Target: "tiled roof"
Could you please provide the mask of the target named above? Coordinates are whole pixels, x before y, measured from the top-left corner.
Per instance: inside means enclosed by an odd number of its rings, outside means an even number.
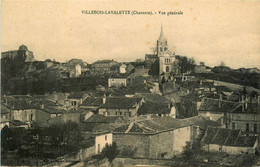
[[[1,104],[1,115],[8,114],[10,110],[11,109],[6,108],[8,107],[2,103]]]
[[[60,108],[61,106],[56,104],[55,102],[48,100],[43,99],[39,99],[35,100],[34,98],[29,98],[29,100],[25,98],[8,98],[6,102],[4,99],[5,103],[2,102],[3,109],[20,110],[37,109],[39,109],[46,112],[51,113],[63,113],[66,111]]]
[[[103,99],[100,97],[89,97],[87,98],[82,102],[81,106],[97,106],[97,107],[103,104]]]
[[[232,90],[225,86],[217,86],[216,89],[218,92],[234,92]]]
[[[166,104],[171,103],[171,101],[165,97],[157,94],[149,93],[140,93],[135,95],[137,96],[135,97],[140,97],[144,98],[145,101],[147,101],[155,103],[162,103]]]
[[[186,121],[187,124],[191,124],[195,126],[199,126],[200,128],[205,129],[210,126],[211,127],[217,127],[221,126],[221,124],[215,121],[210,120],[202,116],[197,116],[188,118],[183,119],[179,119],[184,122]]]
[[[138,103],[140,103],[141,99],[142,98],[135,98],[119,97],[108,97],[107,99],[106,97],[106,101],[104,105],[103,103],[100,108],[115,108],[122,109],[135,108]]]
[[[231,112],[234,113],[259,113],[260,109],[260,104],[252,103],[247,103],[247,107],[244,106],[244,112],[243,110],[243,106],[242,108],[243,104],[241,103],[240,102],[240,106],[236,108],[236,109]]]
[[[199,109],[199,111],[215,111],[226,112],[230,112],[240,106],[240,103],[229,101],[217,99],[209,98],[203,98],[202,101],[201,105]]]
[[[145,134],[153,134],[160,133],[164,131],[167,131],[180,128],[192,125],[192,124],[188,122],[184,122],[180,120],[171,118],[172,117],[154,117],[154,118],[143,120],[138,121],[129,123],[127,125],[121,126],[115,129],[114,132],[115,133],[126,133]]]
[[[29,124],[23,122],[19,120],[13,120],[9,122],[16,126],[27,125]]]
[[[128,120],[126,119],[128,118],[119,116],[113,117],[109,117],[102,115],[97,114],[93,114],[91,117],[84,121],[84,122],[89,123],[115,123],[124,122]]]
[[[171,110],[172,109],[168,107],[168,104],[158,103],[153,103],[149,101],[147,101],[142,104],[142,106],[138,109],[138,113],[139,115],[148,114],[169,114]]]
[[[69,96],[68,98],[76,98],[77,99],[84,98],[85,95],[86,97],[86,93],[84,92],[72,92]]]
[[[257,139],[257,137],[255,136],[242,136],[241,131],[242,130],[238,130],[226,129],[222,128],[208,127],[205,133],[203,139],[202,137],[202,142],[206,144],[214,144],[227,146],[242,147],[253,147]]]
[[[7,105],[6,103],[7,108],[14,110],[20,110],[33,109],[35,108],[32,103],[30,103],[24,100],[11,100],[7,102]]]

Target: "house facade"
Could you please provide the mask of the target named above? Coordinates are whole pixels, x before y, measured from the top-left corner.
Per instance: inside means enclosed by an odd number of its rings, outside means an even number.
[[[70,106],[71,109],[73,110],[77,110],[82,103],[87,97],[87,96],[88,95],[83,92],[75,92],[71,93],[68,97],[68,98]]]
[[[111,77],[113,78],[108,78],[108,87],[118,87],[116,88],[122,87],[126,87],[127,85],[127,78],[121,78]]]
[[[148,120],[140,121],[136,122],[132,122],[129,124],[115,129],[113,133],[113,142],[114,140],[121,151],[126,148],[130,148],[134,153],[133,157],[140,158],[166,159],[171,158],[175,155],[181,154],[185,145],[186,147],[186,142],[192,141],[192,126],[189,124],[185,124],[175,119],[171,118],[163,118],[158,117]]]
[[[112,144],[113,138],[113,134],[111,133],[105,133],[101,134],[96,134],[95,139],[95,153],[97,154],[101,153],[103,149],[106,145],[107,143],[108,145]]]
[[[114,74],[119,73],[119,67],[118,62],[117,62],[113,60],[99,60],[101,61],[97,61],[92,64],[91,74]]]
[[[99,107],[98,112],[99,114],[107,116],[122,116],[133,117],[137,115],[137,112],[139,108],[142,104],[143,100],[142,98],[138,98],[122,97],[108,97],[104,96],[103,99],[103,104]]]

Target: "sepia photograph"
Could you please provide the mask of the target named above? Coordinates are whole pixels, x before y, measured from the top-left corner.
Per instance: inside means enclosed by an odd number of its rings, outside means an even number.
[[[260,1],[238,0],[217,0],[203,1],[187,0],[183,1],[171,0],[130,0],[124,1],[118,0],[1,0],[1,72],[1,108],[1,160],[1,166],[92,167],[135,167],[148,166],[195,167],[210,166],[215,167],[260,166],[260,15]]]

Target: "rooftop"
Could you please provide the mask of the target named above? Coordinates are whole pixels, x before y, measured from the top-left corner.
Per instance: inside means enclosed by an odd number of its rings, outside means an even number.
[[[222,128],[208,127],[205,133],[203,139],[202,137],[202,142],[204,142],[206,144],[214,144],[227,146],[242,147],[253,147],[257,140],[257,137],[255,136],[242,136],[241,131],[242,130],[236,130],[226,129]]]
[[[169,107],[167,103],[154,103],[150,101],[147,101],[142,104],[142,106],[138,109],[138,113],[139,115],[148,114],[169,114],[171,111],[171,106]]]
[[[100,97],[89,97],[87,98],[82,102],[81,106],[97,106],[97,107],[103,104],[103,99]]]
[[[72,98],[70,99],[74,98],[72,99],[78,99],[83,98],[87,95],[86,94],[85,92],[72,92],[69,96],[68,98]]]
[[[103,104],[102,103],[101,108],[116,108],[123,109],[134,108],[138,105],[137,104],[141,102],[142,98],[135,98],[119,97],[107,97],[106,100],[105,104]]]
[[[203,98],[202,101],[201,105],[199,109],[199,111],[211,111],[226,112],[230,112],[240,106],[241,104],[237,102],[235,102],[223,100],[211,98]]]
[[[192,125],[192,123],[183,121],[169,117],[156,117],[152,118],[138,121],[135,121],[119,127],[114,130],[114,133],[124,133],[143,134],[154,134],[175,129]]]

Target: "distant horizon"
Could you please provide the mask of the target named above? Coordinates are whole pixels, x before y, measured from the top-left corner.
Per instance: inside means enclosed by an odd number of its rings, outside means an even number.
[[[93,1],[78,1],[74,2],[70,1],[66,2],[62,1],[15,1],[2,1],[1,8],[1,52],[18,49],[19,46],[23,44],[27,46],[29,50],[33,52],[36,60],[43,61],[47,59],[54,59],[59,62],[65,62],[73,58],[81,59],[90,64],[98,60],[113,59],[119,62],[132,62],[138,59],[144,59],[146,54],[152,53],[151,48],[156,46],[156,41],[159,37],[161,24],[163,24],[164,34],[168,41],[169,49],[173,51],[176,55],[185,56],[189,58],[194,58],[197,65],[201,62],[210,67],[219,66],[222,61],[229,67],[234,69],[243,68],[260,68],[260,15],[256,14],[260,12],[260,2],[243,1],[239,2],[226,2],[222,1],[202,2],[185,1],[183,2],[167,1],[159,2],[155,1],[147,2],[143,2],[133,1],[136,3],[116,1],[103,2]],[[166,16],[158,15],[138,15],[134,16],[130,15],[89,15],[80,13],[83,10],[103,9],[112,10],[124,10],[123,6],[129,6],[125,9],[143,11],[182,11],[183,15]]]

